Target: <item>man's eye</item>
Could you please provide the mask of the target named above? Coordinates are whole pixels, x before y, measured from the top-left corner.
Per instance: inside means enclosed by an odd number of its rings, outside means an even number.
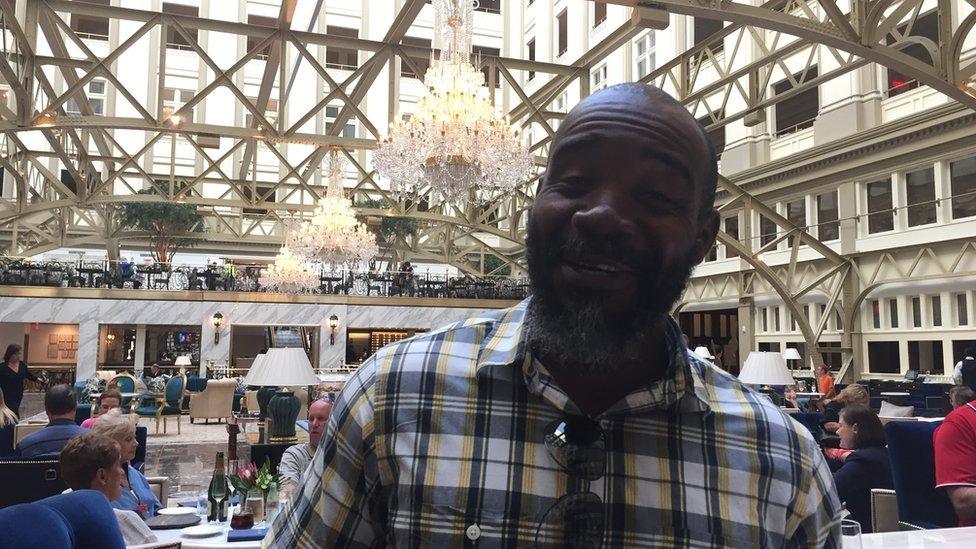
[[[575,193],[577,194],[586,189],[586,180],[579,177],[566,177],[556,180],[553,185],[553,188],[565,193]]]

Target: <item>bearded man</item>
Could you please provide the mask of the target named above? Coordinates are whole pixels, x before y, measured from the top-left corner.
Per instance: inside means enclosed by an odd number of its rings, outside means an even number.
[[[715,150],[704,131],[681,105],[655,87],[624,83],[589,96],[568,114],[553,140],[546,174],[540,184],[529,221],[527,247],[533,297],[513,308],[470,320],[383,348],[358,370],[338,398],[324,440],[309,469],[301,496],[278,518],[264,544],[271,547],[457,547],[464,545],[494,547],[838,547],[840,511],[830,473],[813,438],[768,400],[684,348],[678,328],[668,314],[691,273],[714,243],[720,218],[713,207],[717,176]]]

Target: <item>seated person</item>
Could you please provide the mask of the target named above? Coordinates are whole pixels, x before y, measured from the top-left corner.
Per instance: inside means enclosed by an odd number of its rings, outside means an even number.
[[[949,399],[952,409],[954,410],[972,401],[976,400],[976,393],[969,387],[960,385],[951,388],[949,392]]]
[[[298,484],[304,471],[310,462],[325,429],[332,406],[327,400],[319,399],[312,403],[308,411],[309,442],[292,446],[287,449],[282,456],[278,469],[282,477],[285,494],[290,494]]]
[[[944,489],[954,508],[959,521],[958,526],[976,526],[976,403],[968,402],[949,413],[934,433],[933,440],[935,459],[935,476],[936,488]]]
[[[66,444],[60,456],[62,478],[71,490],[90,489],[103,493],[111,501],[118,499],[122,490],[123,472],[119,446],[114,440],[96,433],[88,432],[76,437]],[[138,514],[133,511],[114,509],[126,546],[158,542],[156,537]]]
[[[109,437],[119,444],[121,456],[125,473],[122,480],[123,488],[119,497],[110,501],[112,506],[118,509],[135,511],[144,519],[154,516],[162,505],[151,489],[144,475],[129,464],[134,457],[138,446],[136,438],[136,423],[130,415],[124,415],[120,409],[113,409],[101,416],[92,428],[92,432]]]
[[[70,439],[86,431],[75,423],[75,417],[77,404],[73,389],[67,384],[49,386],[45,394],[44,405],[49,421],[48,425],[43,428],[28,435],[20,441],[17,447],[17,454],[24,457],[34,457],[46,454],[57,454]]]
[[[90,429],[94,424],[98,417],[106,413],[110,410],[121,407],[122,395],[117,389],[108,389],[99,396],[93,409],[93,416],[83,421],[81,425],[83,428]]]
[[[839,413],[846,406],[858,404],[868,407],[870,400],[869,394],[864,386],[857,384],[852,384],[847,386],[831,401],[825,405],[821,424],[822,429],[829,434],[836,434],[839,427]]]
[[[15,450],[13,444],[15,426],[18,422],[18,417],[11,409],[6,406],[2,391],[0,391],[0,457],[15,455]]]
[[[863,533],[872,533],[870,493],[873,488],[893,488],[890,463],[885,441],[883,426],[877,415],[868,407],[858,404],[846,406],[840,412],[838,433],[841,448],[825,450],[829,465],[834,472],[833,475],[839,498],[850,513],[850,518],[859,522]]]

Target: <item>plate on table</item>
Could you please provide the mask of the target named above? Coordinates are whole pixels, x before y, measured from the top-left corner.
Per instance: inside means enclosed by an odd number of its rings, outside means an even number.
[[[186,528],[181,532],[183,536],[192,537],[207,537],[223,533],[224,529],[223,526],[216,524],[205,524]]]
[[[166,508],[162,508],[157,511],[157,514],[162,515],[192,515],[196,513],[196,509],[192,507],[168,507]]]

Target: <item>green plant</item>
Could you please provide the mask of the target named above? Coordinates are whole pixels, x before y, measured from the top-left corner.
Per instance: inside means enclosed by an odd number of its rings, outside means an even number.
[[[277,473],[271,473],[270,468],[270,458],[258,469],[253,462],[239,469],[237,473],[229,477],[230,482],[239,493],[245,493],[256,490],[259,490],[266,495],[272,486],[280,490],[282,481],[281,475]]]
[[[170,263],[173,256],[180,248],[193,247],[200,239],[186,235],[204,230],[203,219],[194,206],[162,201],[125,202],[120,209],[119,222],[120,228],[133,228],[148,233],[150,244],[150,251],[155,261],[161,263]],[[143,189],[138,194],[158,194],[155,189]]]
[[[383,216],[379,233],[389,242],[396,237],[406,237],[415,235],[419,229],[419,220],[407,217],[389,216]],[[385,199],[366,199],[360,201],[357,205],[358,207],[372,209],[387,209],[391,206]]]
[[[484,267],[483,272],[485,275],[508,276],[511,274],[511,265],[506,263],[495,254],[488,254],[484,256]]]

